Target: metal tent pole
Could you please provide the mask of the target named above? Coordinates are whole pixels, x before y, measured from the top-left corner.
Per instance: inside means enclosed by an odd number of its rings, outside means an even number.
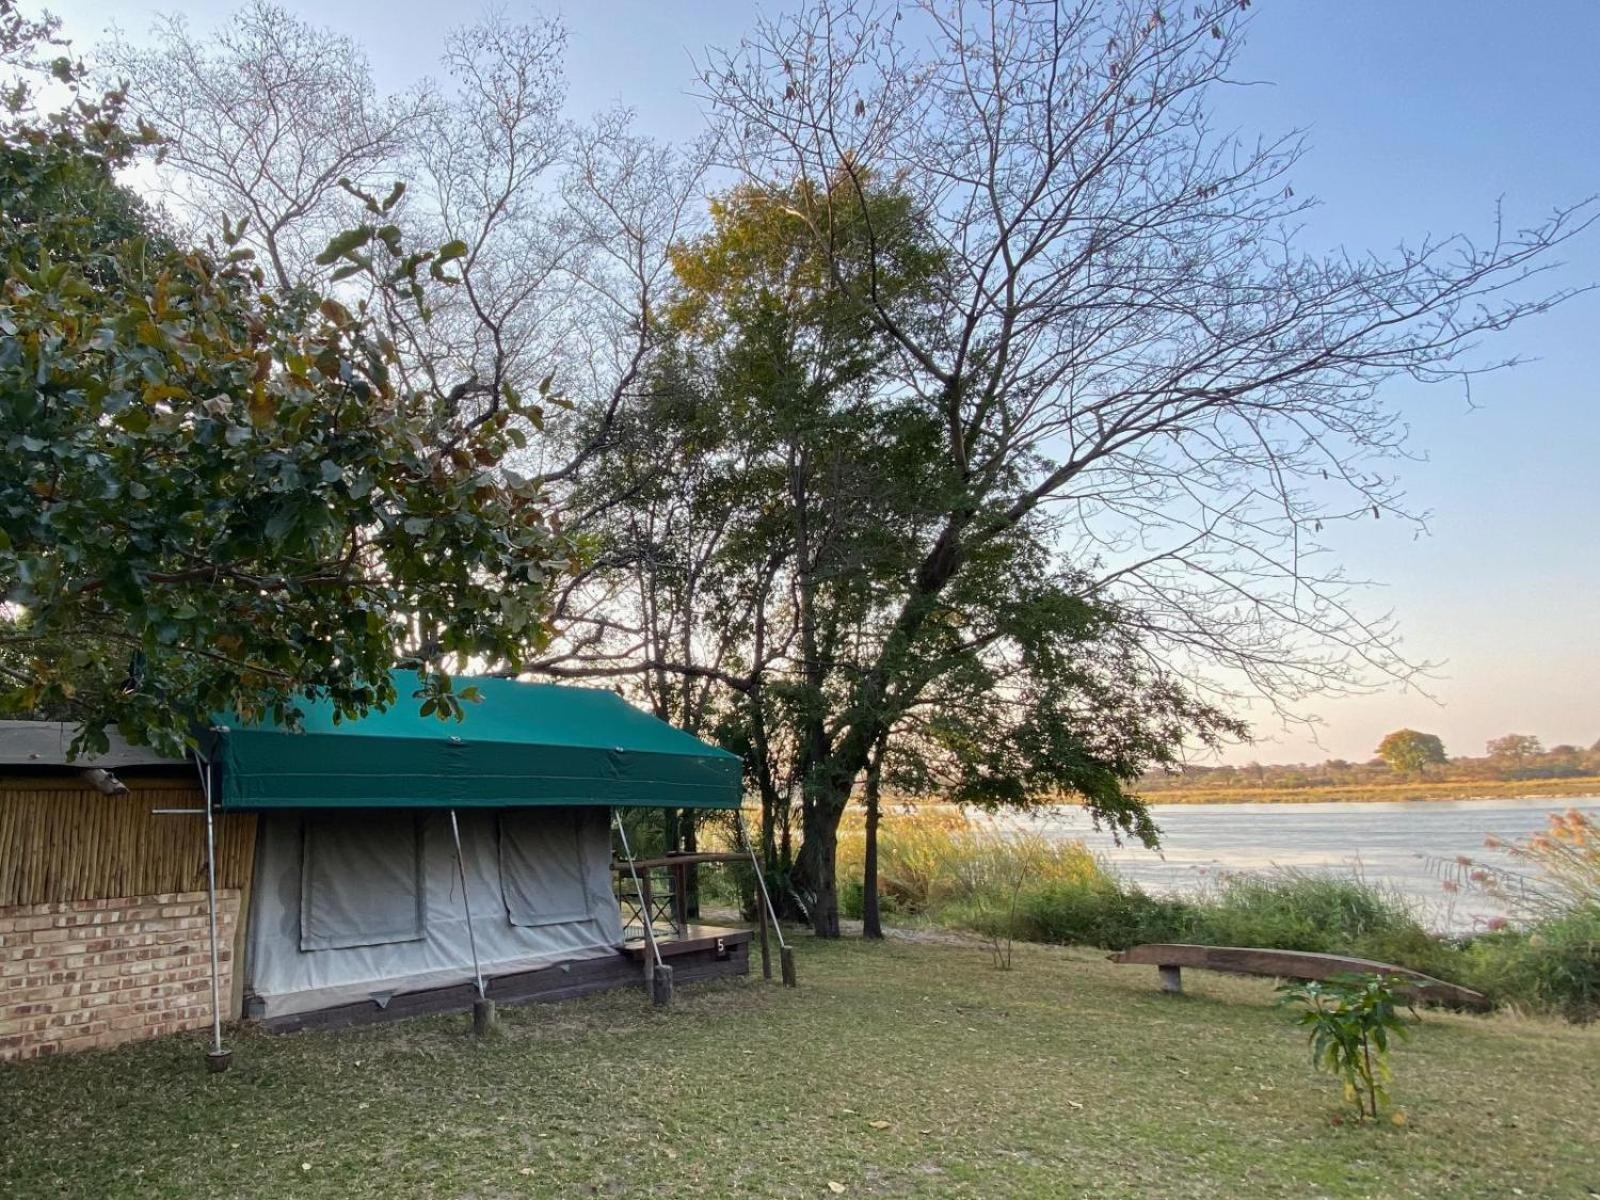
[[[448,810],[455,852],[462,889],[463,907],[466,919],[469,948],[472,960],[477,997],[474,1003],[474,1031],[481,1035],[487,1033],[494,1025],[494,1005],[487,999],[485,982],[482,975],[476,946],[469,892],[456,810]]]
[[[673,989],[671,968],[666,966],[655,938],[649,901],[643,888],[620,814],[620,810],[612,808],[613,823],[616,828],[641,907],[641,923],[653,963],[647,972],[652,1002],[658,1006],[665,1006],[671,1003]]]
[[[787,944],[770,898],[764,873],[747,831],[741,808],[736,813],[737,831],[751,860],[764,908],[764,915],[776,935],[779,946],[782,977],[785,986],[796,987],[797,983],[792,948]]]
[[[210,949],[213,1046],[208,1057],[208,1064],[211,1070],[218,1072],[226,1070],[231,1062],[231,1054],[224,1050],[222,1042],[222,1021],[220,987],[220,959],[217,932],[217,900],[215,854],[215,821],[213,807],[213,782],[210,762],[197,749],[195,754],[204,800],[209,935]]]
[[[476,987],[480,998],[485,996],[485,986],[479,964],[476,948],[464,861],[456,810],[450,809],[449,814],[459,877],[462,885],[463,906],[467,922],[468,941],[473,965]]]

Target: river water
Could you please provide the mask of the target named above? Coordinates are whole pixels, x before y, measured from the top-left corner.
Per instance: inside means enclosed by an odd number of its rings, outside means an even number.
[[[1108,834],[1096,831],[1080,809],[1051,809],[1031,818],[1017,818],[1018,824],[1052,836],[1080,838],[1124,877],[1157,894],[1199,891],[1220,874],[1285,869],[1354,874],[1403,895],[1424,922],[1439,930],[1466,932],[1503,913],[1493,899],[1467,885],[1452,891],[1445,882],[1466,875],[1457,858],[1503,864],[1506,858],[1484,846],[1488,834],[1514,840],[1544,829],[1548,813],[1576,808],[1600,820],[1600,797],[1576,798],[1347,803],[1151,805],[1151,812],[1164,834],[1159,853],[1134,845],[1116,846]]]

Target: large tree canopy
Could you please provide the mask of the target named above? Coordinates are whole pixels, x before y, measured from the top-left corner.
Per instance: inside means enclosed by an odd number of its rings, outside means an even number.
[[[213,712],[293,714],[296,698],[321,694],[350,714],[394,701],[390,670],[410,663],[426,676],[418,689],[444,714],[460,711],[442,667],[469,659],[514,665],[542,641],[550,579],[567,566],[568,548],[551,527],[538,487],[495,468],[523,439],[511,420],[517,401],[470,420],[407,389],[397,375],[395,346],[375,326],[369,308],[268,282],[249,250],[225,243],[190,250],[168,239],[113,174],[154,130],[126,131],[119,93],[40,116],[18,90],[0,136],[0,256],[9,264],[0,302],[0,567],[5,606],[0,629],[0,704],[7,713],[54,713],[84,722],[89,747],[112,721],[128,736],[174,750]],[[420,272],[446,278],[446,254],[404,253],[387,220],[391,200],[365,199],[366,221],[338,239],[325,258],[368,273],[371,290],[411,292]],[[5,0],[7,59],[19,68],[48,28],[21,24]],[[380,270],[357,250],[375,239],[394,251]],[[60,58],[52,71],[76,92],[80,69]]]
[[[407,181],[406,193],[386,216],[411,245],[456,246],[451,288],[427,288],[431,317],[424,322],[404,295],[379,290],[371,303],[396,351],[395,370],[405,387],[466,419],[498,412],[507,394],[532,395],[542,382],[584,414],[581,431],[562,406],[546,405],[528,450],[511,456],[521,473],[564,485],[601,448],[612,416],[633,396],[651,351],[649,316],[669,271],[666,253],[697,209],[701,152],[672,150],[636,135],[628,112],[612,109],[580,124],[563,116],[565,31],[557,17],[514,22],[497,13],[451,31],[438,46],[438,77],[394,93],[376,87],[361,47],[269,0],[251,0],[208,33],[165,19],[141,45],[120,38],[99,49],[103,78],[127,81],[128,107],[164,134],[158,194],[187,228],[209,232],[248,216],[241,237],[279,283],[324,287],[340,265],[320,254],[332,233],[365,218],[348,184],[382,196],[395,178]]]
[[[834,280],[875,268],[877,300],[907,326],[924,322],[946,262],[913,221],[907,196],[889,187],[868,186],[869,221],[801,184],[778,191],[738,188],[712,203],[712,231],[674,252],[677,289],[664,312],[651,396],[620,421],[609,455],[586,474],[575,498],[591,516],[582,528],[599,539],[589,587],[574,587],[559,612],[566,637],[535,669],[580,676],[637,672],[661,714],[713,733],[744,755],[763,805],[763,840],[769,863],[828,929],[837,903],[832,884],[833,834],[856,773],[836,757],[841,742],[872,721],[871,766],[902,783],[919,782],[961,802],[1011,806],[1075,796],[1112,828],[1154,841],[1154,828],[1128,784],[1152,764],[1173,761],[1185,740],[1239,731],[1222,713],[1196,700],[1144,653],[1129,616],[1053,555],[1054,521],[1038,512],[987,541],[911,630],[898,619],[929,542],[966,487],[941,450],[940,428],[914,396],[892,386],[896,348],[857,289]],[[836,213],[822,253],[803,214]],[[783,825],[797,800],[804,834],[795,860]],[[882,671],[884,691],[863,699],[860,682]],[[891,232],[894,242],[868,243],[874,225]],[[842,174],[827,186],[853,188]]]
[[[1404,427],[1379,390],[1391,379],[1458,380],[1498,364],[1472,355],[1480,340],[1561,299],[1529,286],[1554,247],[1595,220],[1593,203],[1562,210],[1529,229],[1497,224],[1487,242],[1431,237],[1390,254],[1310,255],[1297,242],[1296,139],[1247,142],[1212,129],[1209,95],[1227,80],[1246,22],[1243,4],[927,2],[892,6],[842,0],[764,21],[736,49],[706,59],[700,85],[716,116],[723,159],[753,189],[793,194],[792,214],[826,262],[831,286],[864,311],[889,347],[877,392],[925,423],[940,466],[937,506],[904,549],[912,564],[881,597],[886,629],[848,674],[811,760],[808,831],[823,856],[801,864],[820,898],[818,928],[831,933],[829,839],[853,782],[922,693],[906,681],[952,605],[1027,530],[1050,545],[1053,576],[1082,601],[1120,614],[1147,660],[1200,686],[1221,677],[1280,702],[1410,674],[1388,625],[1365,618],[1337,570],[1322,567],[1317,536],[1324,523],[1405,511],[1386,460],[1400,449]],[[911,314],[884,287],[908,222],[943,263]],[[888,179],[907,197],[903,219],[874,205],[873,180]]]
[[[563,635],[531,664],[554,675],[617,678],[678,719],[742,748],[780,850],[792,799],[805,829],[794,877],[824,934],[837,930],[832,844],[845,804],[867,776],[933,781],[964,796],[1010,802],[1072,789],[1123,830],[1149,834],[1126,773],[1173,755],[1183,740],[1234,731],[1219,709],[1241,693],[1283,703],[1412,675],[1389,622],[1368,616],[1318,537],[1329,523],[1408,516],[1390,461],[1403,449],[1404,422],[1384,400],[1391,380],[1454,381],[1502,364],[1476,353],[1484,338],[1561,300],[1537,284],[1552,250],[1595,219],[1592,205],[1559,210],[1529,229],[1498,221],[1484,240],[1429,237],[1387,253],[1308,253],[1301,240],[1296,137],[1245,140],[1213,129],[1209,97],[1226,82],[1247,24],[1241,1],[1065,3],[831,0],[758,22],[747,39],[701,64],[715,143],[681,155],[639,139],[615,112],[581,128],[560,121],[560,26],[484,23],[449,39],[444,88],[377,98],[354,50],[261,2],[210,44],[173,25],[154,54],[115,54],[138,112],[184,114],[171,152],[194,210],[263,213],[290,278],[332,270],[302,252],[349,195],[326,187],[318,165],[345,151],[369,189],[391,159],[415,185],[389,216],[419,243],[452,245],[460,287],[429,291],[431,323],[386,291],[373,296],[405,385],[455,422],[491,421],[550,376],[570,401],[521,466],[547,486],[585,560],[555,596]],[[710,153],[737,181],[700,228],[698,174]],[[315,103],[289,103],[301,66],[330,90]],[[208,147],[233,141],[239,169],[214,170]],[[199,108],[200,95],[227,95],[227,117]],[[243,235],[271,257],[264,228]],[[390,269],[375,229],[373,264]]]

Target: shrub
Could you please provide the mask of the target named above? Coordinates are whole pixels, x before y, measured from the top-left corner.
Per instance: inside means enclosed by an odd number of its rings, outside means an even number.
[[[1041,885],[1025,892],[1019,906],[1023,935],[1035,940],[1096,946],[1116,950],[1143,942],[1179,940],[1190,919],[1190,906],[1182,901],[1154,898],[1142,890],[1109,877],[1089,883],[1060,883]]]
[[[1578,1023],[1600,1019],[1600,906],[1577,909],[1541,922],[1529,930],[1509,929],[1480,936],[1467,945],[1463,955],[1465,981],[1500,1004],[1516,1004],[1536,1011],[1555,1011]]]
[[[1462,941],[1432,933],[1420,925],[1414,923],[1407,928],[1375,931],[1353,942],[1347,951],[1361,957],[1406,967],[1446,980],[1472,987],[1471,968],[1464,950]]]
[[[1499,1002],[1558,1012],[1577,1022],[1600,1019],[1600,824],[1575,809],[1549,815],[1546,829],[1522,841],[1508,844],[1492,837],[1486,840],[1490,848],[1503,850],[1510,865],[1466,861],[1469,882],[1499,899],[1517,925],[1481,936],[1465,948],[1465,970],[1471,983]]]
[[[859,878],[847,878],[839,884],[840,913],[847,918],[859,920],[864,917],[864,900],[865,894],[863,881]],[[901,913],[901,906],[895,896],[880,894],[879,907],[880,915],[886,918]]]
[[[1414,936],[1427,937],[1403,901],[1362,880],[1287,870],[1261,875],[1226,876],[1194,905],[1194,921],[1187,940],[1218,945],[1238,945],[1329,953],[1354,953],[1363,945],[1385,940],[1397,945]]]
[[[1517,894],[1538,894],[1541,903],[1525,908],[1526,925],[1459,940],[1435,935],[1420,923],[1400,896],[1362,879],[1288,870],[1222,877],[1195,897],[1153,896],[1118,877],[1080,843],[1030,832],[1014,834],[974,825],[957,807],[928,806],[888,813],[880,832],[880,902],[883,912],[918,915],[951,927],[970,929],[993,940],[1011,938],[1118,950],[1146,942],[1186,942],[1348,954],[1402,966],[1478,989],[1494,1000],[1580,1020],[1600,1019],[1600,899],[1588,899],[1600,890],[1600,831],[1579,813],[1554,816],[1550,830],[1513,850],[1534,881]],[[864,835],[858,818],[842,830],[840,846],[841,905],[845,916],[861,916]]]
[[[1392,1075],[1388,1054],[1391,1038],[1408,1036],[1399,1014],[1397,998],[1387,979],[1375,973],[1317,981],[1288,983],[1278,987],[1282,1004],[1298,1006],[1294,1021],[1307,1030],[1314,1067],[1340,1077],[1346,1101],[1355,1104],[1360,1118],[1377,1120],[1381,1106],[1389,1102],[1387,1086]]]

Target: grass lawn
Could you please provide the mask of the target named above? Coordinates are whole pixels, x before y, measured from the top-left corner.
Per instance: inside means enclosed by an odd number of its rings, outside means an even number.
[[[501,1035],[476,1043],[464,1014],[343,1033],[236,1037],[235,1069],[218,1077],[203,1072],[203,1038],[178,1038],[56,1060],[0,1066],[0,1197],[208,1197],[806,1197],[857,1196],[986,1197],[1234,1197],[1600,1197],[1600,1032],[1540,1021],[1430,1014],[1397,1054],[1394,1093],[1409,1117],[1406,1127],[1334,1126],[1337,1086],[1310,1073],[1301,1036],[1274,1007],[1269,983],[1189,972],[1183,998],[1157,994],[1152,969],[1113,967],[1089,952],[1022,946],[1012,973],[995,972],[979,945],[800,941],[798,992],[747,980],[683,988],[671,1012],[652,1012],[636,991],[503,1011]]]

